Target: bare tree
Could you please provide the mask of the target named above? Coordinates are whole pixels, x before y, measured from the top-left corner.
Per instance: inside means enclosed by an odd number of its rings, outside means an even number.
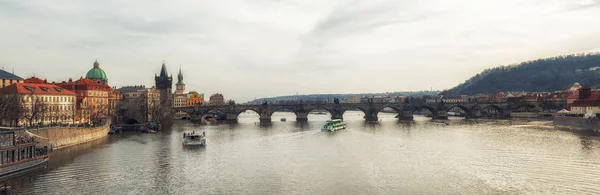
[[[11,94],[7,95],[4,95],[0,96],[0,121],[8,123],[9,126],[18,125],[19,119],[21,119],[24,113],[24,104],[23,99],[21,95]]]
[[[106,115],[108,111],[108,105],[104,104],[95,103],[91,105],[88,105],[88,109],[90,122],[94,123],[95,124],[99,123],[101,120],[106,118]]]
[[[42,117],[43,119],[43,115],[46,111],[47,107],[44,102],[41,98],[31,95],[26,96],[27,101],[25,101],[23,118],[28,121],[29,125],[29,126],[33,126],[33,122],[34,120],[38,120],[39,121]]]
[[[120,116],[125,117],[133,119],[146,121],[148,120],[149,110],[149,102],[147,97],[143,96],[138,96],[140,97],[125,100],[120,102],[117,107],[119,117]]]
[[[175,113],[175,111],[173,108],[172,103],[173,102],[168,99],[153,104],[150,108],[151,113],[153,121],[158,121],[161,125],[163,127],[169,127],[172,125],[173,121],[173,117]]]

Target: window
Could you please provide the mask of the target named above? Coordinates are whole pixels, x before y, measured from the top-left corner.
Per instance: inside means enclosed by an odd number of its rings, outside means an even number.
[[[29,91],[34,92],[35,89],[32,87],[28,86],[24,86],[25,89]]]
[[[46,92],[50,91],[49,90],[49,88],[45,87],[40,87],[40,89]]]

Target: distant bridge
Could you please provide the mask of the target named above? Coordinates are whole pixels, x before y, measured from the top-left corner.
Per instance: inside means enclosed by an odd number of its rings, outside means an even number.
[[[464,111],[466,118],[480,118],[485,117],[502,118],[506,118],[510,117],[510,112],[518,111],[539,112],[562,109],[566,103],[562,102],[462,102],[456,103],[434,102],[428,103],[421,101],[412,101],[403,103],[309,103],[287,104],[271,104],[249,105],[241,105],[235,104],[215,106],[198,106],[175,108],[176,111],[181,111],[189,114],[192,121],[198,121],[212,113],[224,113],[228,121],[237,121],[238,116],[247,110],[251,110],[259,114],[261,122],[270,122],[273,113],[281,111],[293,112],[296,116],[296,121],[307,121],[309,113],[314,110],[325,110],[330,113],[332,119],[343,119],[344,112],[351,110],[360,110],[365,114],[364,118],[368,121],[377,121],[379,112],[386,108],[391,108],[397,113],[400,120],[413,120],[413,112],[425,109],[430,110],[432,119],[448,119],[447,113],[452,109],[457,107]]]

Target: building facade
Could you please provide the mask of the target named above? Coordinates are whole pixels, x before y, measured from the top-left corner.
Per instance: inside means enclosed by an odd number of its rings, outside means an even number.
[[[187,102],[187,106],[201,106],[205,104],[203,97],[199,96],[201,95],[195,91],[190,91],[187,96],[188,96]]]
[[[593,114],[600,113],[600,91],[594,91],[588,87],[583,86],[578,88],[576,92],[567,97],[567,108],[570,109],[571,113],[576,114]]]
[[[93,64],[93,68],[89,70],[85,77],[75,81],[71,79],[56,84],[56,85],[73,92],[77,95],[76,110],[77,108],[76,121],[79,123],[94,123],[109,116],[111,116],[115,113],[117,104],[122,98],[121,94],[117,91],[116,91],[108,85],[108,78],[104,71],[99,67],[100,65],[97,60]]]
[[[220,105],[224,105],[225,104],[223,95],[218,93],[211,95],[209,99],[209,105],[214,106]]]
[[[168,74],[165,62],[163,61],[160,74],[161,75],[155,76],[155,85],[157,90],[159,90],[160,96],[160,102],[163,103],[170,104],[173,102],[172,99],[172,77]]]
[[[139,123],[150,121],[152,118],[152,113],[150,110],[154,105],[158,105],[160,102],[160,91],[153,87],[151,88],[147,88],[144,86],[141,85],[137,86],[127,86],[117,89],[123,96],[122,104],[124,109],[122,115],[129,118],[134,119]]]
[[[19,115],[14,122],[12,121],[2,121],[3,124],[23,126],[36,125],[63,124],[71,124],[76,123],[76,95],[73,91],[66,90],[56,85],[47,83],[15,83],[0,89],[0,94],[10,96],[16,96],[16,99],[20,102],[15,102],[15,104],[21,104],[22,108],[21,112],[12,114],[15,115]]]
[[[0,70],[0,78],[2,81],[0,88],[1,88],[17,83],[23,83],[24,81],[24,79],[11,73],[7,72],[3,70]]]
[[[188,105],[188,95],[184,93],[185,91],[185,85],[183,81],[183,74],[180,67],[178,75],[178,78],[177,76],[178,81],[176,84],[176,88],[175,93],[173,98],[174,102],[173,106],[177,108],[178,107],[187,107]],[[184,112],[178,111],[180,112],[175,113],[175,119],[178,119],[189,118],[188,114]]]

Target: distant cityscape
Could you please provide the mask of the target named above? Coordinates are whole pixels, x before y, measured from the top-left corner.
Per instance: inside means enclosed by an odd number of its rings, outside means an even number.
[[[0,78],[2,82],[0,93],[0,103],[4,112],[0,117],[1,126],[26,126],[56,124],[88,124],[95,123],[107,116],[126,115],[127,111],[119,113],[119,106],[124,107],[128,104],[133,104],[137,107],[146,108],[144,115],[145,120],[152,120],[153,116],[149,109],[161,102],[170,102],[170,106],[177,107],[214,105],[222,105],[226,103],[222,93],[213,93],[206,102],[204,93],[193,90],[186,92],[182,71],[179,68],[175,92],[171,93],[172,83],[172,77],[167,72],[166,64],[163,60],[160,75],[155,75],[156,86],[147,87],[142,85],[134,85],[119,87],[110,87],[108,76],[100,67],[100,63],[96,60],[86,75],[76,80],[70,78],[64,81],[51,81],[33,76],[26,79],[4,70],[0,70]],[[176,113],[176,117],[184,117],[186,113]]]
[[[64,81],[51,81],[33,76],[26,79],[0,69],[0,76],[2,80],[1,97],[0,101],[3,111],[0,122],[4,126],[26,126],[50,124],[90,124],[95,123],[109,116],[127,116],[136,123],[141,123],[149,121],[156,121],[167,116],[166,111],[159,106],[178,108],[194,106],[216,106],[236,103],[232,100],[226,101],[222,93],[214,93],[205,100],[205,94],[196,90],[186,91],[183,72],[180,67],[177,75],[174,92],[172,91],[173,81],[172,75],[168,73],[166,62],[162,61],[161,72],[155,75],[155,86],[147,87],[143,85],[131,85],[120,87],[110,87],[108,76],[100,67],[100,63],[96,60],[86,75],[76,80],[70,78]],[[332,103],[336,98],[342,103],[402,103],[413,97],[421,98],[426,102],[447,102],[451,103],[474,102],[564,102],[564,108],[572,114],[585,114],[600,113],[600,92],[576,83],[569,88],[561,91],[547,92],[502,92],[487,94],[465,95],[445,95],[439,91],[399,92],[372,94],[334,94],[294,95],[269,98],[261,98],[241,104],[253,105],[267,103],[274,104],[321,103]],[[179,111],[174,113],[169,117],[177,119],[189,118],[187,113]],[[452,112],[461,113],[461,108],[453,108]]]

